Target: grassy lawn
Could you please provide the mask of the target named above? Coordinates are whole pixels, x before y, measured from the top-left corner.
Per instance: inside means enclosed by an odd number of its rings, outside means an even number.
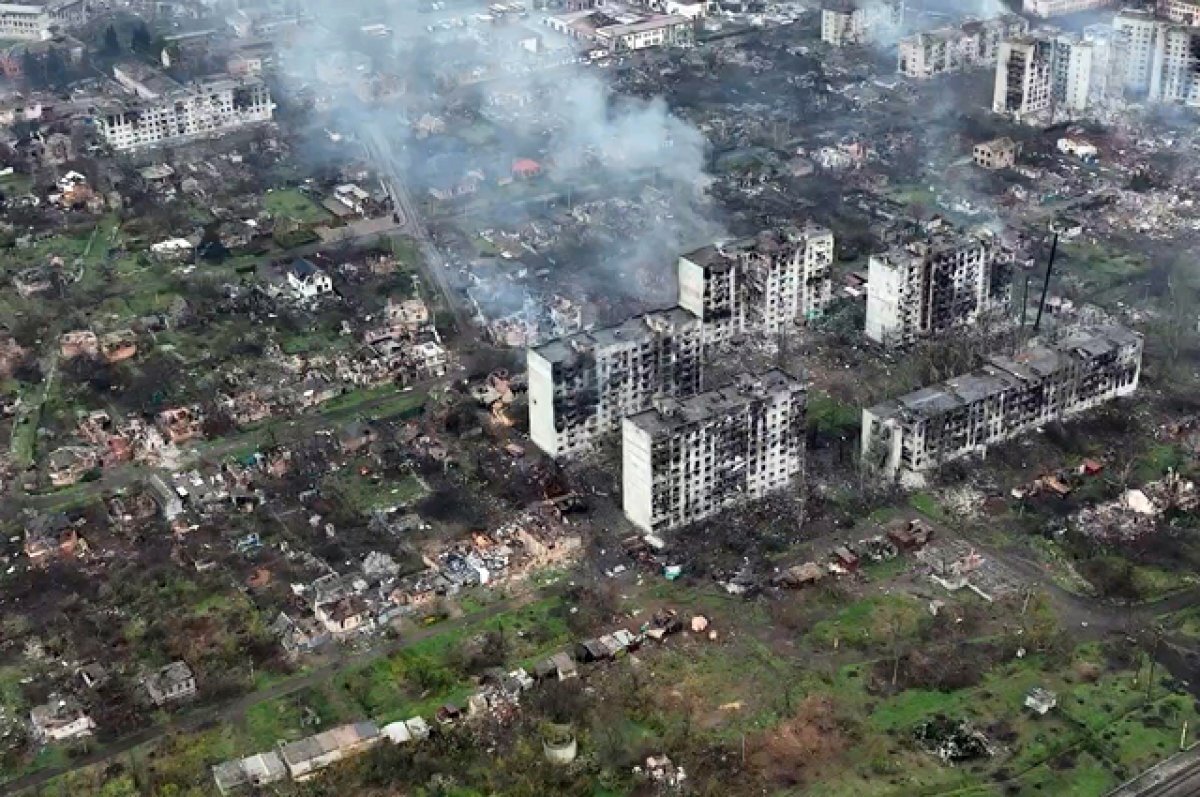
[[[908,502],[911,507],[931,518],[946,522],[947,518],[941,506],[934,497],[926,493],[915,493],[909,496]]]
[[[417,244],[413,239],[406,237],[396,237],[390,239],[390,243],[392,252],[404,267],[410,268],[414,268],[420,264],[421,260],[420,250]]]
[[[244,734],[249,748],[262,751],[274,748],[276,741],[283,740],[292,741],[320,731],[341,722],[358,718],[345,715],[326,690],[319,688],[310,688],[282,698],[263,702],[249,708],[246,712]]]
[[[270,191],[263,196],[263,208],[277,218],[283,218],[291,220],[299,224],[317,224],[327,221],[330,217],[329,213],[300,191],[292,189]]]
[[[22,469],[26,468],[34,462],[37,446],[37,432],[41,412],[40,397],[40,386],[27,386],[22,395],[22,406],[14,421],[10,451],[16,466]]]
[[[425,404],[428,394],[418,388],[405,392],[393,385],[389,384],[373,388],[354,390],[333,398],[321,406],[321,415],[333,418],[347,418],[357,415],[362,415],[372,419],[378,419],[410,415]]]
[[[7,195],[12,196],[25,195],[30,193],[33,183],[31,176],[14,172],[14,173],[0,177],[0,189]]]
[[[811,391],[807,401],[807,414],[809,425],[821,432],[831,434],[858,430],[861,422],[861,411],[857,407],[844,403],[821,391]]]
[[[1058,797],[1101,797],[1121,782],[1105,763],[1085,751],[1072,757],[1070,767],[1060,763],[1056,766],[1040,765],[1031,770],[1019,779],[1019,797],[1042,795]]]
[[[399,479],[385,478],[374,474],[362,475],[351,465],[325,478],[322,482],[322,487],[342,497],[356,511],[365,514],[378,510],[389,510],[409,505],[423,497],[427,492],[427,487],[415,474],[409,474]]]
[[[845,606],[834,617],[816,623],[807,634],[807,641],[817,649],[831,649],[847,645],[854,647],[866,647],[883,643],[887,640],[879,627],[886,612],[895,612],[906,623],[914,623],[927,613],[915,599],[905,595],[873,597]]]
[[[508,642],[507,666],[530,665],[538,659],[560,649],[571,639],[560,598],[546,598],[497,617],[461,626],[417,643],[395,654],[339,676],[334,683],[336,691],[351,705],[360,709],[362,714],[381,724],[418,715],[429,718],[446,702],[462,702],[477,689],[472,680],[451,667],[447,655],[465,640],[487,631],[501,631]]]

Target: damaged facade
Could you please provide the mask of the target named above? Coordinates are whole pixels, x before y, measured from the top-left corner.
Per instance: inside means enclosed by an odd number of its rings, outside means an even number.
[[[88,18],[88,6],[85,0],[26,0],[25,2],[7,3],[0,6],[0,38],[22,40],[45,40],[51,38],[53,30],[74,27],[84,24]]]
[[[696,316],[681,307],[637,316],[619,325],[561,339],[528,351],[527,358],[531,439],[551,456],[571,455],[587,449],[597,437],[615,432],[624,417],[646,410],[657,396],[686,397],[699,392],[701,386],[702,324]]]
[[[128,102],[118,101],[108,108],[98,109],[95,120],[100,135],[116,150],[129,151],[168,142],[176,142],[208,136],[217,136],[248,125],[271,121],[275,107],[267,84],[256,78],[206,80],[187,86],[171,85],[162,90],[158,85],[148,91],[135,91],[136,99]]]
[[[995,76],[993,100],[993,109],[995,113],[1008,115],[1019,121],[1047,114],[1051,109],[1053,98],[1053,45],[1048,39],[1028,35],[1001,43]]]
[[[755,238],[719,246],[707,246],[684,255],[677,262],[681,306],[705,322],[705,345],[721,345],[744,333],[779,335],[801,323],[822,316],[832,296],[831,268],[835,243],[831,230],[812,224],[761,233]]]
[[[1156,16],[1153,12],[1126,8],[1116,15],[1113,25],[1122,55],[1124,91],[1131,96],[1157,103],[1179,104],[1200,108],[1200,18],[1183,14],[1173,14],[1180,19],[1192,19],[1191,24],[1183,24]]]
[[[1008,308],[1010,298],[1012,254],[1004,248],[998,238],[985,230],[970,232],[948,232],[893,248],[888,252],[870,257],[865,335],[871,340],[884,345],[907,345],[922,337],[935,337],[952,330],[975,325],[988,314],[1001,313]]]
[[[1055,342],[1030,347],[1013,357],[994,356],[979,370],[863,410],[861,447],[864,464],[887,478],[913,484],[923,484],[926,474],[944,463],[975,453],[984,454],[988,447],[1052,421],[1061,420],[1137,390],[1141,366],[1142,336],[1115,324],[1070,330]]]
[[[984,21],[973,20],[956,27],[948,27],[916,34],[902,39],[899,44],[898,71],[908,77],[926,79],[937,75],[959,72],[996,63],[1001,42],[1012,37],[1025,34],[1029,27],[1026,20],[1014,14],[1004,14]]]
[[[778,369],[759,374],[741,374],[731,385],[680,400],[656,400],[654,408],[623,420],[623,492],[625,513],[634,524],[649,532],[677,528],[705,519],[729,507],[753,500],[790,484],[802,473],[804,461],[806,392],[802,383]]]

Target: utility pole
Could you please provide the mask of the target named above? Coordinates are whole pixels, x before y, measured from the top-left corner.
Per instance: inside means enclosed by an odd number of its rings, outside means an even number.
[[[1153,646],[1151,650],[1150,657],[1149,677],[1147,683],[1147,703],[1151,702],[1153,692],[1156,660],[1163,633],[1162,625],[1156,625],[1152,631],[1153,637]]]
[[[1059,237],[1058,233],[1055,233],[1050,251],[1039,304],[1034,326],[1033,331],[1035,336],[1039,333],[1042,316],[1046,299],[1050,278],[1058,244]]]

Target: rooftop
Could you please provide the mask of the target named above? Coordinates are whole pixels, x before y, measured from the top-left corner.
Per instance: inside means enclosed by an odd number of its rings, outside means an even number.
[[[1141,338],[1136,333],[1115,324],[1074,328],[1059,339],[1044,346],[1032,346],[1010,357],[1001,355],[990,357],[980,369],[878,404],[867,411],[878,418],[901,416],[916,418],[926,418],[952,411],[997,394],[1019,384],[1037,381],[1080,362],[1099,358],[1123,348],[1139,346]]]
[[[550,363],[565,363],[573,361],[582,351],[612,347],[646,339],[655,334],[654,327],[675,328],[685,325],[694,325],[699,323],[698,319],[691,313],[678,307],[650,312],[634,316],[620,324],[553,340],[532,350]]]
[[[318,734],[285,745],[280,748],[280,754],[285,763],[290,767],[317,759],[334,751],[348,749],[378,737],[381,733],[374,722],[364,721],[339,726]]]
[[[652,435],[673,431],[707,420],[728,416],[755,402],[804,391],[803,383],[779,369],[772,369],[759,374],[744,373],[737,376],[731,384],[684,399],[667,399],[658,401],[655,408],[632,416],[627,419],[633,425]]]

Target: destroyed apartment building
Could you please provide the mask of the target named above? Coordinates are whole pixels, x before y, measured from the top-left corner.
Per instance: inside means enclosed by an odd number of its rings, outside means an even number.
[[[870,256],[865,333],[868,339],[887,346],[908,345],[921,338],[936,337],[954,330],[975,325],[988,316],[1005,313],[1010,303],[1012,255],[994,234],[982,229],[973,232],[950,231],[895,247],[882,254]]]
[[[0,38],[8,40],[24,40],[43,41],[51,38],[54,32],[83,25],[88,19],[88,3],[84,0],[25,0],[21,2],[7,3],[0,6]]]
[[[617,431],[623,418],[649,408],[656,396],[688,397],[701,389],[702,324],[696,316],[680,307],[638,315],[620,325],[574,335],[527,351],[530,429],[532,440],[551,456],[572,455],[586,450],[597,438]]]
[[[778,335],[798,324],[821,316],[832,298],[831,270],[835,241],[830,230],[812,224],[775,231],[766,231],[753,238],[717,246],[707,246],[681,256],[677,266],[681,306],[704,321],[706,346],[724,344],[747,332]]]
[[[918,33],[900,40],[898,55],[898,72],[912,78],[927,79],[939,75],[959,72],[995,64],[1003,41],[1027,33],[1030,26],[1025,19],[1015,14],[1003,14],[986,20],[970,20],[959,25]]]
[[[117,99],[98,105],[95,116],[96,127],[103,139],[117,151],[130,151],[165,143],[173,143],[223,134],[252,124],[268,122],[273,118],[274,105],[269,88],[262,80],[253,77],[208,79],[185,85],[178,83],[160,71],[142,64],[120,63],[112,69],[116,80],[131,97]]]
[[[806,390],[801,382],[778,369],[759,374],[741,374],[728,386],[680,400],[656,399],[653,408],[623,420],[623,493],[625,514],[636,526],[650,533],[682,527],[788,486],[802,474],[804,461]]]
[[[864,464],[887,478],[914,485],[924,484],[927,475],[942,464],[975,453],[984,454],[988,447],[1053,421],[1065,419],[1113,399],[1132,394],[1138,386],[1142,355],[1142,337],[1116,324],[1066,330],[1056,341],[1031,346],[1012,357],[994,355],[978,370],[863,410],[861,447]]]
[[[886,0],[882,2],[858,3],[847,0],[826,0],[821,9],[821,38],[823,42],[835,47],[866,44],[872,41],[883,40],[899,29],[903,21],[903,3]]]
[[[680,298],[678,307],[637,316],[619,325],[569,336],[528,350],[530,431],[533,441],[551,456],[574,455],[588,449],[597,438],[617,431],[624,417],[648,410],[656,397],[685,398],[701,391],[702,361],[706,350],[729,343],[746,333],[779,335],[823,313],[832,295],[831,274],[834,243],[831,231],[813,224],[764,232],[755,238],[720,246],[709,246],[680,257],[677,266]]]

